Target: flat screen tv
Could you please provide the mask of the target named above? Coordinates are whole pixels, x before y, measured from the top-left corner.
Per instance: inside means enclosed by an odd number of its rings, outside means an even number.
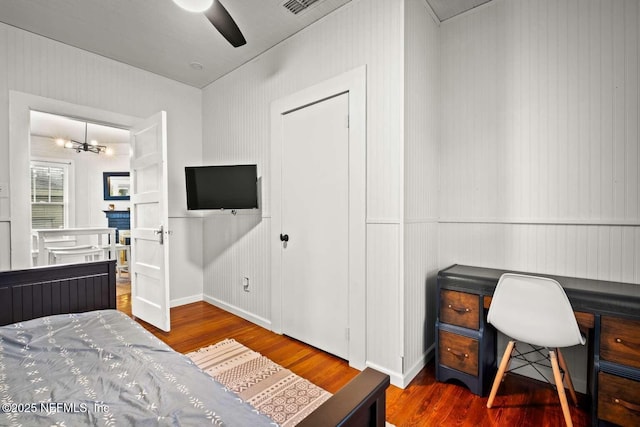
[[[219,166],[185,167],[187,203],[188,210],[220,209],[251,209],[258,208],[257,191],[257,165],[225,165]]]

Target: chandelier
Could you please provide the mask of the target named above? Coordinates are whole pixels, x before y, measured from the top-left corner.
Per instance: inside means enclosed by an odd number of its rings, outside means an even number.
[[[64,139],[60,138],[56,139],[56,143],[60,146],[76,151],[78,153],[83,152],[91,152],[97,154],[104,153],[108,155],[112,155],[112,150],[105,145],[101,145],[94,139],[87,141],[87,124],[85,121],[85,135],[84,142],[80,142],[70,139]]]

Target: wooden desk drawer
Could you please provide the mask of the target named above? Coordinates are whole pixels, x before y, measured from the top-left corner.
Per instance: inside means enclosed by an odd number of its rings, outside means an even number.
[[[640,387],[640,383],[632,380],[601,372],[598,375],[598,419],[605,420],[623,426],[636,426],[640,425],[640,396],[637,391]]]
[[[480,299],[477,295],[454,291],[446,290],[441,290],[440,299],[440,320],[445,323],[456,325],[477,330],[479,329],[480,311]]]
[[[603,316],[601,326],[601,339],[600,337],[601,348],[600,353],[601,359],[633,367],[640,368],[640,320],[635,320]]]
[[[459,335],[447,331],[439,330],[439,363],[449,367],[469,374],[474,376],[478,376],[478,341],[472,338]]]

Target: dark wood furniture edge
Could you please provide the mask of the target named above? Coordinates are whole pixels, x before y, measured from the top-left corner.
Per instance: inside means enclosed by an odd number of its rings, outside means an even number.
[[[4,271],[0,272],[0,326],[50,315],[81,312],[104,309],[116,309],[116,287],[115,260],[108,260],[81,264],[74,264],[38,267],[29,269]]]
[[[366,368],[330,398],[297,425],[302,427],[321,426],[360,426],[381,427],[385,425],[386,411],[386,399],[385,392],[390,383],[390,376],[370,368]]]
[[[556,279],[562,286],[576,312],[595,313],[620,317],[638,318],[640,311],[640,300],[637,296],[637,284],[564,276],[559,276],[551,274],[512,270],[508,270],[458,264],[454,264],[438,271],[438,282],[443,289],[472,293],[483,296],[492,295],[500,275],[506,273],[528,274]],[[486,308],[487,304],[486,300],[482,302]]]

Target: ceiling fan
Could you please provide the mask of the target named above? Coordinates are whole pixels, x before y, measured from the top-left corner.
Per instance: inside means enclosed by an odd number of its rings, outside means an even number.
[[[219,0],[172,0],[179,6],[188,11],[196,13],[204,13],[211,23],[233,47],[237,47],[247,44],[241,31],[231,16]]]

